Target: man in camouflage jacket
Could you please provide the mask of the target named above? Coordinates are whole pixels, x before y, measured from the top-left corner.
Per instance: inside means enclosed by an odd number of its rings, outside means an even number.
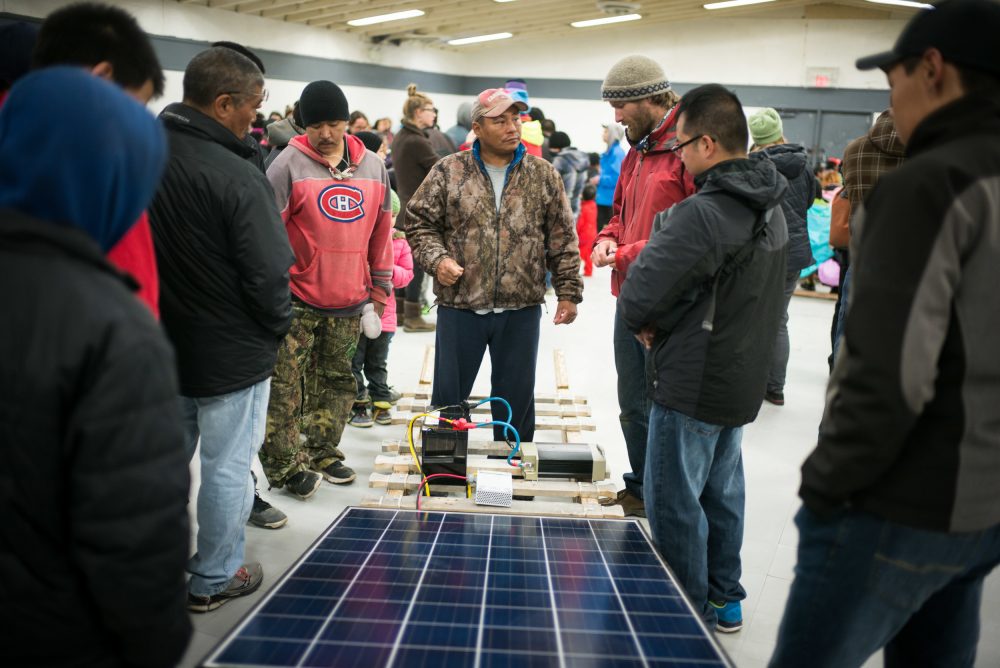
[[[583,300],[575,222],[558,173],[545,161],[527,154],[520,140],[520,106],[503,88],[481,92],[473,107],[473,130],[478,138],[472,150],[448,156],[437,163],[407,205],[407,231],[415,260],[434,278],[434,290],[439,308],[432,403],[437,407],[455,404],[468,398],[487,346],[490,350],[492,395],[507,399],[512,407],[512,423],[524,442],[534,438],[534,379],[537,356],[541,307],[545,297],[547,269],[558,300],[554,324],[569,324],[576,318],[576,304]],[[494,419],[507,421],[507,408],[494,403]],[[494,427],[494,438],[504,439],[504,427]]]

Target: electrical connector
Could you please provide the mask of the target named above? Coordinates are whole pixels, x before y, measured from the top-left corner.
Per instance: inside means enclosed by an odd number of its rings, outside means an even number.
[[[476,428],[476,424],[462,417],[450,421],[450,426],[457,431],[469,431]]]

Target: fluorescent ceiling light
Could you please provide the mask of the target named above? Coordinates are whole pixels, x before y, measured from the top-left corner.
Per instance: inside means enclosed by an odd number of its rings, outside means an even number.
[[[347,21],[348,25],[355,26],[364,26],[393,21],[418,17],[424,15],[423,10],[408,10],[358,19]]]
[[[447,43],[450,45],[464,45],[482,42],[498,40],[510,38],[513,36],[512,33],[506,32],[498,33],[448,40]]]
[[[511,2],[514,0],[494,0],[495,2],[502,3]]]
[[[716,2],[702,5],[707,10],[722,9],[741,6],[771,2],[775,0],[728,0],[721,2]]]
[[[638,14],[626,14],[628,15],[615,16],[596,19],[572,22],[570,25],[575,28],[582,28],[638,20],[643,17]]]
[[[933,9],[933,5],[907,0],[866,0],[876,4],[881,4],[898,6],[919,9]]]

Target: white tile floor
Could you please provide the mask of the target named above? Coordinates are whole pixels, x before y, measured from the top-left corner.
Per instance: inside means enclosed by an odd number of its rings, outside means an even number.
[[[720,640],[740,668],[764,667],[772,651],[793,574],[798,535],[791,519],[798,507],[799,466],[813,446],[823,406],[832,302],[797,297],[792,300],[790,324],[792,347],[784,408],[765,404],[757,421],[746,428],[743,443],[747,488],[746,524],[743,551],[743,583],[749,595],[744,605],[745,628]],[[624,443],[619,427],[611,337],[614,305],[606,270],[598,270],[586,282],[585,298],[575,325],[555,327],[550,323],[555,311],[551,302],[543,318],[536,388],[540,392],[554,391],[553,349],[563,349],[568,364],[572,391],[589,397],[597,427],[595,438],[605,448],[615,480],[628,469]],[[306,503],[277,491],[262,490],[265,497],[289,515],[289,525],[276,531],[247,527],[247,559],[261,561],[265,571],[264,591],[290,566],[344,507],[358,503],[370,493],[366,484],[382,440],[402,438],[403,428],[376,426],[370,429],[347,428],[342,446],[359,478],[353,484],[341,487],[326,484]],[[195,666],[228,630],[232,628],[259,598],[259,594],[231,602],[213,613],[193,616],[196,631],[182,666]],[[418,378],[425,345],[433,342],[433,334],[408,334],[400,331],[393,342],[390,357],[390,381],[401,390],[412,388]],[[1000,575],[995,573],[987,582],[982,611],[982,632],[977,667],[1000,667]],[[485,361],[474,391],[488,392],[489,363]],[[881,659],[875,656],[865,666],[881,665]],[[193,473],[196,492],[198,473],[195,462]]]

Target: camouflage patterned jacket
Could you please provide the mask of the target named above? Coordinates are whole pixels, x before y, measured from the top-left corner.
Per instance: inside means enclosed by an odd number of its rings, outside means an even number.
[[[472,150],[448,156],[435,165],[407,205],[406,233],[416,262],[435,277],[438,264],[449,256],[465,269],[457,284],[447,287],[434,280],[434,291],[439,305],[472,310],[527,307],[544,303],[546,269],[552,272],[552,283],[558,299],[578,303],[582,301],[583,282],[579,276],[580,262],[574,219],[559,175],[547,161],[526,154],[521,145],[507,171],[499,212],[496,207],[492,183],[481,160],[477,141]]]

